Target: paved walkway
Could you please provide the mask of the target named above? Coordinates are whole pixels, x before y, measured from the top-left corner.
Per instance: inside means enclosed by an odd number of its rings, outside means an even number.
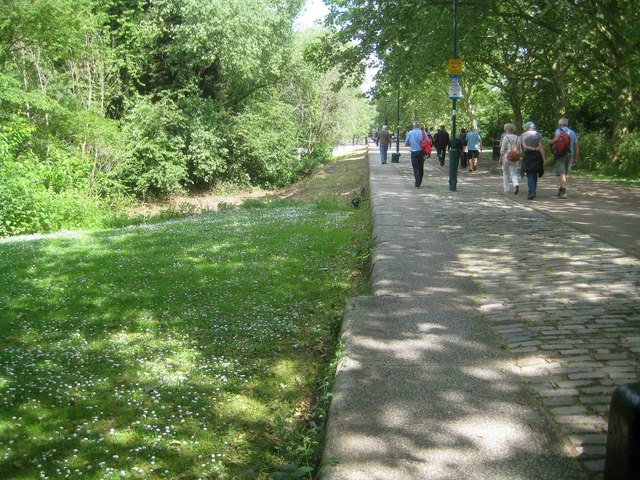
[[[419,190],[414,187],[410,162],[404,150],[400,164],[379,165],[378,155],[372,148],[370,178],[373,231],[372,297],[354,298],[346,307],[343,329],[344,350],[337,370],[321,479],[497,479],[600,478],[603,470],[609,397],[617,385],[640,379],[640,260],[562,220],[481,185],[492,174],[459,174],[457,192],[448,192],[447,168],[428,160],[426,181]],[[501,178],[494,175],[493,180],[501,192]],[[629,210],[636,215],[640,206],[636,202]],[[549,202],[555,187],[549,184]]]

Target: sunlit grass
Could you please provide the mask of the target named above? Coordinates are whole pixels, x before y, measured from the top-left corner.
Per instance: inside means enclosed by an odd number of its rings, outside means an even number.
[[[335,347],[337,326],[346,298],[367,288],[361,271],[369,237],[367,213],[333,199],[310,203],[288,203],[200,216],[109,231],[0,241],[0,478],[246,478],[264,478],[280,464],[317,460],[317,445],[322,413],[314,409]]]

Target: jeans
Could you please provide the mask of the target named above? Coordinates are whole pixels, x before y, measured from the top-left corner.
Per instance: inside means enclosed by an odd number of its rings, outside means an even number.
[[[438,159],[440,163],[444,163],[446,154],[446,147],[437,147],[436,146]]]
[[[381,164],[386,164],[387,162],[387,155],[388,145],[386,144],[380,143],[379,146],[380,148]]]
[[[415,182],[415,187],[420,187],[423,180],[424,174],[424,163],[425,161],[424,154],[421,150],[419,151],[411,151],[411,160],[414,174]]]
[[[538,170],[526,170],[528,190],[528,195],[535,197],[536,193],[538,178]]]

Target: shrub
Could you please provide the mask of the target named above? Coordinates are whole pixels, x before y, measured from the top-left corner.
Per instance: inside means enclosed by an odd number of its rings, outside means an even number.
[[[134,194],[144,199],[149,196],[156,196],[160,197],[182,192],[187,181],[187,174],[185,150],[185,119],[173,101],[165,98],[153,103],[149,97],[142,97],[125,119],[124,133],[129,154],[115,169],[116,177]]]
[[[235,119],[233,129],[235,134],[231,139],[233,158],[231,162],[231,173],[235,175],[235,181],[270,188],[284,186],[296,178],[303,166],[297,155],[296,148],[296,138],[297,124],[292,114],[290,105],[275,101],[271,103],[260,103],[257,109],[244,111]]]
[[[640,177],[640,132],[633,132],[626,135],[617,147],[617,153],[618,161],[615,165],[611,163],[609,157],[612,148],[612,144],[609,135],[603,132],[585,133],[580,139],[580,159],[579,168],[586,171],[598,174],[611,175],[616,177],[632,179]]]
[[[602,173],[609,167],[609,161],[608,159],[611,147],[610,137],[604,132],[593,132],[581,135],[579,139],[580,151],[578,168],[585,171],[596,173]]]
[[[625,136],[618,148],[617,154],[620,161],[618,171],[619,175],[628,178],[640,178],[640,132],[633,132]]]

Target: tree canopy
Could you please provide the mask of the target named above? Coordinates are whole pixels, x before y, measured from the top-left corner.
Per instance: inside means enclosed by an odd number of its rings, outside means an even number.
[[[597,0],[589,3],[579,0],[517,0],[506,2],[491,0],[457,0],[457,54],[464,62],[464,122],[477,122],[488,129],[507,118],[519,125],[531,118],[548,130],[554,129],[559,116],[568,116],[574,126],[584,131],[605,131],[612,142],[610,162],[619,166],[623,161],[620,150],[627,135],[638,128],[639,110],[633,108],[639,94],[640,38],[640,2],[636,0]],[[447,60],[453,57],[453,1],[398,0],[386,2],[375,0],[327,0],[330,11],[327,23],[335,42],[352,46],[335,56],[335,60],[351,68],[364,58],[379,67],[378,80],[373,95],[381,103],[400,87],[408,104],[416,103],[427,104],[432,116],[447,118],[440,102],[431,102],[433,91],[446,96]],[[414,115],[428,113],[405,110],[404,124]]]

